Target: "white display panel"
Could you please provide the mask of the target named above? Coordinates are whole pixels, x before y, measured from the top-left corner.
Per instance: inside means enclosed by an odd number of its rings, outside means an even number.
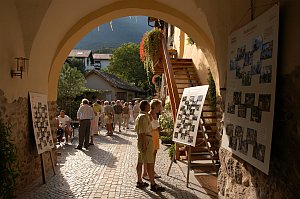
[[[182,97],[180,103],[175,124],[174,129],[173,137],[173,141],[184,144],[188,145],[195,146],[196,142],[199,123],[202,110],[208,89],[208,85],[203,86],[199,86],[187,88],[184,89]]]
[[[227,84],[226,99],[224,121],[224,132],[222,140],[222,147],[230,151],[268,175],[271,147],[275,99],[277,61],[278,37],[279,13],[279,6],[276,5],[266,12],[245,26],[234,32],[230,35],[228,49]]]
[[[36,145],[37,147],[38,154],[51,150],[51,148],[55,148],[54,147],[53,139],[50,126],[48,108],[47,99],[47,95],[30,92],[30,101],[32,117],[33,126]]]

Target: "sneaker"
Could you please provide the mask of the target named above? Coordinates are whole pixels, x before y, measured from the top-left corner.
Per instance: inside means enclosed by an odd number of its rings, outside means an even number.
[[[149,184],[145,182],[137,182],[137,183],[136,187],[139,188],[143,188],[149,186]]]
[[[161,192],[165,191],[165,188],[156,184],[153,185],[152,184],[150,190],[154,192]]]

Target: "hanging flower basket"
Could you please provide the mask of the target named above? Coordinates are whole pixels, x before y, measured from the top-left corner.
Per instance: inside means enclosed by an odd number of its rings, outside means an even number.
[[[140,44],[140,55],[141,61],[143,61],[145,69],[153,71],[153,67],[156,62],[159,58],[160,55],[161,41],[163,35],[161,31],[157,29],[154,29],[144,34],[143,38]]]

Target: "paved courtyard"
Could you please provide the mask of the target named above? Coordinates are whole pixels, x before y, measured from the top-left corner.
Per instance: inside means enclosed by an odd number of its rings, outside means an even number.
[[[157,180],[157,183],[165,187],[166,191],[161,193],[157,193],[150,191],[150,187],[143,189],[136,188],[136,171],[135,169],[137,160],[136,139],[136,133],[130,130],[124,130],[120,133],[116,133],[112,136],[105,136],[105,130],[101,130],[100,135],[95,136],[94,145],[90,146],[88,150],[75,150],[78,140],[75,138],[72,145],[66,145],[58,149],[61,154],[58,158],[58,163],[56,167],[56,175],[54,176],[51,170],[46,177],[47,184],[42,184],[41,178],[29,185],[25,190],[17,194],[19,199],[43,199],[88,198],[186,198],[190,199],[195,198],[217,198],[217,194],[213,191],[209,191],[209,189],[205,189],[198,183],[190,183],[190,188],[186,188],[186,179],[182,167],[177,164],[173,164],[169,177],[166,175],[170,162],[168,155],[168,151],[166,146],[162,146],[158,153],[156,168],[156,172],[163,177]]]

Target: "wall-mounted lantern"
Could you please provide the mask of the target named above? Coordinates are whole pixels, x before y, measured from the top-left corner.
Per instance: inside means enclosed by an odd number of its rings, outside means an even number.
[[[16,70],[11,70],[11,77],[13,78],[15,76],[20,76],[22,80],[23,71],[24,72],[25,72],[26,66],[26,61],[30,59],[22,57],[17,57],[15,58],[16,62]]]

